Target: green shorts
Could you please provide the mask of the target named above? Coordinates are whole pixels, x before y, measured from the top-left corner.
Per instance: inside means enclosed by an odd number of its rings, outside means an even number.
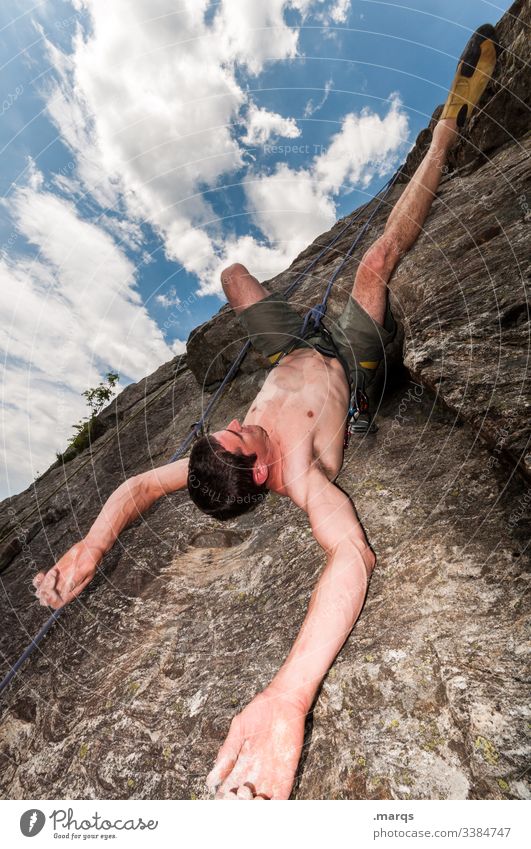
[[[303,319],[281,293],[275,292],[243,310],[239,318],[254,348],[274,362],[284,353],[303,347],[313,347],[328,356],[336,356],[342,362],[351,387],[365,389],[371,383],[378,365],[385,357],[385,348],[394,338],[397,327],[388,302],[383,327],[373,319],[351,295],[337,322],[327,318],[324,322],[325,332],[312,330],[303,339],[300,335]]]

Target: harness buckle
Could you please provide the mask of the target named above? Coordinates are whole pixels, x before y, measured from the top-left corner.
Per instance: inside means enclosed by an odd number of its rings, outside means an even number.
[[[350,437],[354,434],[358,435],[375,432],[377,428],[372,418],[369,407],[369,402],[367,396],[363,390],[356,386],[351,394],[345,429],[344,448],[348,447]]]
[[[194,438],[198,439],[207,435],[208,433],[208,423],[200,419],[190,425],[190,431],[197,429],[197,432]]]

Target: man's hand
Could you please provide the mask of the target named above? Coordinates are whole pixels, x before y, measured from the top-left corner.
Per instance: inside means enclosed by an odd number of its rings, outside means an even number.
[[[285,696],[270,687],[255,697],[245,709],[233,719],[228,735],[218,754],[215,764],[207,779],[207,785],[211,791],[217,790],[215,799],[282,799],[287,800],[290,795],[303,744],[306,709],[297,701]]]
[[[41,605],[57,609],[77,597],[94,576],[104,553],[101,548],[89,543],[84,539],[70,548],[49,572],[40,572],[33,578],[33,584],[36,589],[36,595]]]
[[[186,458],[155,468],[125,480],[108,498],[85,538],[71,548],[48,573],[41,572],[32,580],[41,605],[57,609],[77,597],[93,577],[104,555],[111,549],[122,530],[146,510],[163,495],[186,487],[189,460]]]

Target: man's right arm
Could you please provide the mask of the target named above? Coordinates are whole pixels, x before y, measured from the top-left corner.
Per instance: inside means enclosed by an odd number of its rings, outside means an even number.
[[[158,499],[163,495],[186,487],[188,468],[188,459],[181,459],[130,478],[120,485],[108,498],[85,538],[75,544],[47,573],[41,572],[32,580],[41,605],[59,608],[79,595],[93,577],[102,558],[112,547],[122,530],[134,521]]]

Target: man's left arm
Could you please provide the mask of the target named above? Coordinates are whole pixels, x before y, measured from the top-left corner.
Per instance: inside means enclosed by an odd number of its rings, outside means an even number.
[[[367,542],[354,508],[348,497],[316,468],[307,477],[303,486],[290,494],[295,503],[308,513],[314,536],[327,554],[326,566],[313,592],[304,622],[287,658],[269,686],[255,697],[240,714],[233,719],[229,732],[207,781],[210,789],[217,789],[217,798],[262,798],[287,799],[290,795],[303,743],[305,718],[321,682],[356,621],[363,605],[371,572],[375,563],[375,557]]]
[[[326,566],[312,594],[305,619],[289,655],[270,685],[288,696],[295,697],[308,711],[321,682],[357,620],[364,602],[371,573],[376,561],[350,499],[321,472],[315,470],[309,477],[308,485],[303,495],[294,499],[308,514],[314,536],[327,555]]]

